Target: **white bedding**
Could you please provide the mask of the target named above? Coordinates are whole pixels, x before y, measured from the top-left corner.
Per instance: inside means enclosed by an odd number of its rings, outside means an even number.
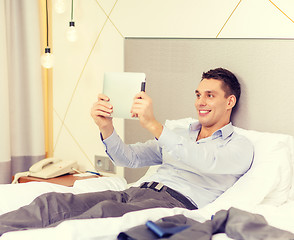
[[[4,234],[0,239],[14,240],[18,239],[31,240],[38,239],[46,240],[59,239],[70,240],[79,239],[83,240],[102,239],[115,239],[119,233],[137,225],[144,224],[149,220],[155,221],[163,217],[179,214],[183,214],[188,217],[196,220],[202,222],[210,219],[212,213],[207,211],[207,207],[197,210],[190,210],[178,208],[171,209],[159,208],[155,209],[149,209],[136,212],[128,213],[121,217],[114,218],[79,220],[68,220],[53,228],[39,229],[11,232]],[[13,201],[10,210],[7,206],[5,212],[16,208],[31,201],[34,197],[43,193],[52,191],[80,193],[92,191],[101,191],[106,189],[123,190],[126,186],[126,182],[120,178],[100,178],[98,179],[90,179],[77,181],[73,188],[64,187],[59,185],[44,183],[30,183],[14,185],[12,189],[13,195],[19,201]],[[294,233],[294,219],[293,214],[288,213],[294,213],[294,201],[290,201],[278,207],[271,205],[261,204],[253,207],[245,206],[241,209],[255,213],[262,214],[271,225]],[[213,240],[230,239],[224,234],[219,234],[213,237]],[[24,195],[20,189],[27,191],[34,191],[33,195],[30,194]],[[5,202],[1,197],[0,207]],[[19,196],[27,196],[20,201]],[[7,187],[7,185],[2,185],[0,188]]]
[[[42,182],[30,182],[23,184],[0,184],[1,197],[0,198],[0,214],[2,214],[16,209],[31,202],[38,196],[45,193],[50,192],[74,193],[74,194],[90,192],[109,190],[124,190],[127,186],[126,180],[122,178],[116,177],[105,177],[101,178],[92,178],[83,180],[79,180],[75,182],[73,187],[68,187],[60,185]]]
[[[30,230],[14,232],[10,232],[3,235],[0,239],[40,239],[44,240],[49,239],[115,239],[119,232],[144,223],[148,220],[155,221],[165,216],[169,216],[177,214],[182,214],[199,221],[204,221],[210,219],[211,215],[222,209],[227,209],[233,206],[249,212],[262,214],[271,225],[294,233],[294,180],[293,176],[294,158],[293,136],[269,133],[264,133],[235,128],[238,133],[246,136],[253,142],[255,150],[255,155],[254,162],[250,170],[242,177],[229,189],[217,199],[213,202],[201,209],[192,211],[178,208],[172,209],[165,209],[161,208],[145,210],[125,214],[124,216],[117,218],[78,220],[66,221],[54,228]],[[53,191],[79,193],[112,189],[113,190],[124,190],[127,186],[125,179],[110,177],[106,177],[97,179],[89,179],[75,182],[75,186],[70,188],[52,184],[44,183],[30,183],[14,185],[0,185],[1,196],[0,201],[0,214],[13,210],[25,204],[29,203],[37,196],[43,193]],[[229,239],[224,233],[213,237],[214,240]],[[153,167],[151,171],[157,171]]]

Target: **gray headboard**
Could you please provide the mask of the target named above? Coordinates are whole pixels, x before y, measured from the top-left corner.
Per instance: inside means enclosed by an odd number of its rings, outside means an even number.
[[[153,99],[155,115],[163,124],[166,119],[176,119],[188,117],[196,118],[196,112],[194,106],[195,96],[194,92],[200,80],[202,72],[219,67],[227,68],[237,76],[241,84],[242,92],[238,108],[232,119],[234,125],[247,129],[283,133],[294,135],[294,49],[294,39],[181,39],[137,38],[126,38],[124,50],[125,62],[125,71],[136,72],[145,72],[147,77],[146,91]],[[132,120],[125,120],[125,143],[133,143],[139,141],[144,141],[153,137],[147,131],[141,128],[138,121]]]

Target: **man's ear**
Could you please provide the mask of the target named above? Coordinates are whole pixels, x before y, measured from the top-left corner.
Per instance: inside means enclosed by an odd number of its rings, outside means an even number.
[[[231,95],[228,97],[228,101],[227,105],[228,109],[232,109],[236,104],[236,99],[235,95]]]

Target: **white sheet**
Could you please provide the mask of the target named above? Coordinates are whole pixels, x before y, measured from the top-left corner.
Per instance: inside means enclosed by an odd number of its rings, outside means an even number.
[[[18,239],[27,240],[50,240],[54,239],[73,240],[79,239],[80,240],[90,240],[94,239],[111,240],[115,239],[119,233],[137,225],[144,224],[149,220],[155,221],[163,217],[178,214],[183,214],[188,217],[201,222],[205,221],[206,219],[202,214],[202,210],[190,210],[178,208],[170,209],[159,208],[155,209],[149,209],[125,214],[124,216],[115,218],[80,220],[72,220],[66,221],[53,228],[30,230],[6,233],[0,238],[6,240],[14,240]],[[290,213],[294,211],[294,200],[279,207],[276,207],[268,205],[263,205],[257,206],[249,211],[264,215],[266,219],[271,225],[294,233],[294,220]],[[213,240],[231,239],[224,234],[219,234],[213,237]]]
[[[18,232],[12,232],[4,234],[1,239],[78,239],[115,239],[119,232],[140,224],[144,224],[147,220],[151,220],[155,221],[165,216],[170,216],[176,214],[183,214],[194,219],[203,221],[210,218],[212,214],[222,209],[227,209],[232,206],[251,212],[262,214],[271,225],[294,233],[294,201],[289,194],[294,188],[293,183],[294,152],[293,143],[293,137],[287,135],[267,133],[263,133],[236,128],[237,132],[246,136],[253,142],[255,149],[255,159],[252,168],[233,186],[212,203],[199,210],[190,211],[185,209],[151,209],[130,213],[118,218],[97,219],[66,221],[54,228],[22,231]],[[126,180],[119,178],[112,178],[104,178],[83,180],[75,183],[74,187],[70,188],[52,184],[42,183],[31,183],[15,185],[0,185],[1,196],[0,201],[0,213],[4,213],[15,209],[25,204],[29,203],[38,195],[51,191],[79,193],[112,189],[113,190],[122,190],[127,187]],[[221,234],[212,238],[215,240],[228,239],[225,235]],[[285,201],[289,198],[288,202]]]
[[[95,219],[83,220],[72,220],[66,221],[53,228],[38,229],[22,231],[10,232],[3,235],[0,239],[26,239],[30,240],[37,239],[47,240],[58,239],[70,240],[79,239],[87,240],[96,239],[115,239],[119,232],[124,231],[132,227],[143,224],[148,220],[155,221],[163,217],[178,214],[183,214],[188,217],[202,222],[211,218],[211,211],[207,211],[207,208],[192,211],[185,209],[178,208],[170,209],[158,208],[156,209],[149,209],[130,213],[118,218]],[[15,209],[30,202],[35,197],[43,193],[53,191],[79,193],[95,191],[101,191],[110,189],[117,190],[123,190],[126,186],[125,180],[121,178],[113,177],[109,178],[90,179],[77,181],[73,187],[66,187],[58,185],[45,183],[39,183],[33,182],[24,184],[12,185],[0,185],[1,191],[7,190],[11,193],[0,198],[0,204],[2,213]],[[279,228],[290,231],[294,233],[294,219],[293,214],[288,214],[294,212],[294,201],[291,201],[278,207],[270,205],[258,205],[253,208],[246,206],[241,206],[241,209],[252,212],[264,215],[268,222],[272,225]],[[213,240],[230,239],[224,234],[219,234],[213,237]],[[25,193],[30,192],[30,194]]]

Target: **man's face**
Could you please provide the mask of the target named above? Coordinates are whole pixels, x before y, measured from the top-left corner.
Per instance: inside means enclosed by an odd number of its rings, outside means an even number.
[[[195,92],[196,96],[195,106],[197,110],[199,123],[200,122],[203,127],[219,129],[225,125],[230,121],[231,108],[232,108],[230,101],[231,97],[235,97],[233,96],[225,97],[225,93],[222,87],[222,81],[213,79],[203,79],[200,83],[198,87]]]

